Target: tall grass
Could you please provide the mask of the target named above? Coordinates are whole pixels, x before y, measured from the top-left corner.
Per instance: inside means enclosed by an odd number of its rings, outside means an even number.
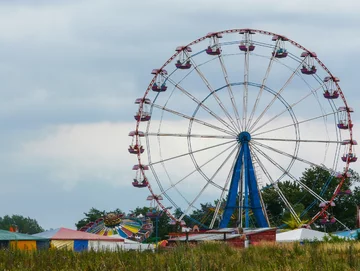
[[[235,249],[223,243],[205,243],[194,247],[182,245],[170,250],[161,250],[157,253],[151,252],[126,251],[110,252],[96,252],[92,251],[79,253],[63,250],[55,250],[30,252],[15,250],[0,250],[0,270],[82,270],[167,270],[207,270],[283,270],[360,270],[360,243],[354,242],[335,243],[289,244],[266,244],[246,249]]]

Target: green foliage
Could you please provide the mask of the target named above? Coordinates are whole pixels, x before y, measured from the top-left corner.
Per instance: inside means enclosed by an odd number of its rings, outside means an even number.
[[[319,210],[319,201],[314,201],[314,197],[300,186],[299,184],[292,181],[278,182],[279,188],[283,193],[292,206],[296,206],[301,205],[306,208],[312,204],[314,205],[306,214],[301,216],[301,219],[305,221],[314,216]],[[350,195],[337,196],[334,201],[336,206],[327,210],[339,220],[350,228],[356,228],[356,223],[355,217],[356,215],[356,206],[360,204],[360,187],[356,187],[352,189],[352,194]],[[339,182],[337,178],[331,177],[330,173],[322,168],[312,167],[305,170],[305,171],[300,179],[305,185],[312,189],[315,193],[320,194],[326,182],[330,180],[329,184],[325,192],[323,193],[322,198],[327,199],[331,198]],[[268,212],[271,224],[276,225],[281,225],[284,220],[289,222],[289,213],[285,205],[278,195],[275,189],[273,187],[262,190],[262,196]],[[346,179],[341,189],[343,191],[351,188],[360,181],[359,174],[352,170],[350,170],[351,177]],[[330,232],[343,229],[344,228],[337,223],[326,226],[326,231]]]
[[[95,208],[91,208],[88,213],[84,212],[85,217],[76,223],[75,224],[78,230],[82,227],[89,223],[89,222],[93,222],[99,218],[103,217],[104,216],[108,213],[113,213],[120,214],[124,213],[118,208],[113,211],[107,212],[104,210],[105,211],[101,211]]]
[[[14,215],[10,216],[5,214],[4,218],[0,217],[0,229],[7,230],[9,230],[11,226],[13,227],[17,227],[17,228],[20,233],[33,234],[41,232],[45,231],[44,230],[38,223],[36,220],[29,217],[24,217],[20,215]]]

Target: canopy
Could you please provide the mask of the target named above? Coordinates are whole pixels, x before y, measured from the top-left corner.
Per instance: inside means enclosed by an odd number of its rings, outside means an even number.
[[[297,229],[280,233],[276,234],[276,241],[279,242],[287,242],[306,241],[304,240],[313,241],[322,241],[325,236],[329,236],[329,234],[309,229],[301,228],[302,229]]]
[[[27,240],[38,241],[47,241],[48,239],[48,238],[40,236],[35,235],[31,235],[14,232],[12,232],[4,230],[0,230],[0,240],[3,241],[23,241]]]
[[[47,231],[33,235],[34,236],[47,238],[53,240],[95,240],[100,241],[119,242],[124,242],[124,239],[119,237],[111,237],[94,234],[75,230],[70,229],[61,227],[61,228],[56,229]]]
[[[354,229],[356,230],[351,230],[339,232],[335,232],[334,234],[340,237],[345,238],[353,239],[357,239],[359,235],[358,234],[360,231],[360,229]]]

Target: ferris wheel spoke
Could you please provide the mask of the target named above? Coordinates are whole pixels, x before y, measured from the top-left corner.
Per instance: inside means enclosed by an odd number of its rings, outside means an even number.
[[[212,87],[209,82],[204,75],[200,70],[198,65],[195,62],[193,58],[190,58],[192,63],[194,66],[194,68],[208,89],[219,105],[222,110],[225,114],[235,130],[236,132],[238,128],[235,122],[230,114],[218,96],[216,92]]]
[[[243,98],[243,122],[242,120],[243,127],[242,127],[244,131],[246,128],[247,116],[247,112],[248,94],[248,90],[249,64],[249,50],[247,49],[244,56],[245,57],[244,66],[244,82],[243,87],[244,85]]]
[[[229,136],[223,135],[225,136],[217,135],[210,135],[192,134],[184,134],[166,133],[161,133],[157,132],[159,133],[147,133],[144,135],[149,136],[168,137],[182,137],[195,138],[214,139],[231,139],[235,140],[237,138],[234,136]]]
[[[296,139],[272,138],[252,138],[252,140],[258,140],[271,141],[288,142],[298,142],[315,143],[327,143],[325,144],[334,143],[338,144],[342,143],[342,141],[338,141],[324,140],[312,140]]]
[[[166,189],[162,191],[161,195],[165,194],[167,192],[172,189],[185,180],[200,169],[202,168],[214,160],[219,156],[226,152],[238,144],[239,143],[235,143],[233,144],[224,150],[217,154],[194,170],[189,173]],[[220,186],[215,183],[211,182],[213,186],[214,186],[220,189],[222,189],[224,188]]]
[[[229,94],[233,109],[236,119],[237,126],[240,132],[241,128],[241,123],[240,116],[238,111],[236,102],[235,98],[233,94],[232,88],[228,78],[228,74],[227,71],[222,54],[220,54],[219,57],[219,59],[223,73],[224,78],[227,85],[228,93]]]
[[[260,154],[271,163],[275,166],[281,171],[282,171],[284,175],[286,175],[292,179],[293,181],[297,183],[310,194],[315,198],[321,202],[325,202],[325,200],[319,195],[311,189],[301,181],[293,176],[291,173],[286,170],[279,164],[273,159],[257,147],[254,145],[252,145],[253,149]],[[278,179],[277,183],[279,181]]]
[[[270,59],[265,75],[262,81],[262,84],[260,88],[255,102],[253,107],[248,121],[246,125],[245,130],[247,130],[249,125],[251,124],[253,118],[259,102],[261,97],[269,75],[275,58],[273,54]],[[277,48],[277,43],[278,45],[279,41],[278,39],[276,42],[275,48]]]
[[[184,94],[196,103],[198,104],[198,107],[200,107],[210,114],[211,115],[221,123],[234,133],[237,134],[237,133],[236,129],[235,129],[220,117],[211,110],[205,105],[201,102],[195,97],[187,91],[182,87],[181,87],[179,83],[174,82],[171,78],[167,77],[167,81],[171,83],[172,84]]]
[[[285,156],[299,161],[307,164],[311,166],[319,167],[320,168],[327,171],[332,172],[333,170],[326,167],[327,166],[317,164],[307,160],[299,157],[277,149],[261,143],[254,141],[250,143],[253,144],[254,144],[275,152]]]
[[[301,219],[292,207],[291,205],[282,191],[279,187],[277,182],[275,182],[271,176],[271,175],[266,169],[266,168],[261,161],[257,155],[251,147],[250,145],[250,150],[252,154],[252,158],[253,156],[256,162],[257,162],[261,169],[264,174],[270,182],[272,186],[275,190],[289,211],[299,224],[301,223]]]
[[[159,109],[173,114],[195,122],[203,125],[208,127],[219,131],[227,134],[236,136],[237,135],[235,132],[226,130],[222,128],[211,124],[193,117],[187,115],[170,109],[163,106],[157,105],[158,104],[153,104],[154,107]]]
[[[196,196],[179,219],[180,220],[182,220],[184,216],[186,216],[190,210],[196,202],[206,189],[211,182],[213,182],[214,179],[224,166],[225,165],[226,165],[228,161],[234,153],[238,148],[234,148],[226,158],[221,164],[220,166],[211,177]]]
[[[310,96],[314,95],[318,90],[324,86],[325,85],[321,85],[321,86],[313,90],[309,93],[304,96],[300,99],[292,104],[288,107],[287,107],[282,111],[278,114],[273,117],[272,118],[261,125],[259,126],[255,129],[251,131],[253,133],[257,131],[263,127],[270,123],[279,117],[286,112],[288,112],[290,108],[291,109],[292,109],[301,102],[303,101]]]
[[[153,165],[169,161],[175,159],[180,158],[186,156],[190,154],[192,154],[204,151],[215,148],[226,145],[227,144],[234,143],[234,141],[227,141],[227,142],[219,144],[214,145],[209,147],[204,148],[190,152],[189,152],[179,155],[164,159],[154,162],[148,164],[150,165]]]
[[[254,134],[253,135],[253,136],[257,136],[263,134],[275,131],[290,127],[291,127],[297,124],[300,124],[315,120],[317,119],[326,117],[337,113],[339,112],[335,111],[330,113],[320,115],[312,118],[301,121],[300,121],[286,125],[276,128],[262,132]],[[252,132],[254,133],[257,129]]]
[[[276,94],[270,102],[260,114],[258,118],[255,120],[253,124],[251,124],[249,130],[251,131],[262,118],[265,114],[271,107],[274,103],[278,97],[283,91],[290,83],[294,77],[298,72],[298,71],[302,66],[304,62],[304,59],[297,68],[296,68],[288,79],[278,92]]]

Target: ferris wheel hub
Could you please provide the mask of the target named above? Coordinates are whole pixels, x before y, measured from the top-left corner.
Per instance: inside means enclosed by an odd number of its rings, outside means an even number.
[[[246,142],[249,142],[251,140],[251,136],[248,132],[244,131],[240,133],[237,137],[237,141],[242,144]]]

